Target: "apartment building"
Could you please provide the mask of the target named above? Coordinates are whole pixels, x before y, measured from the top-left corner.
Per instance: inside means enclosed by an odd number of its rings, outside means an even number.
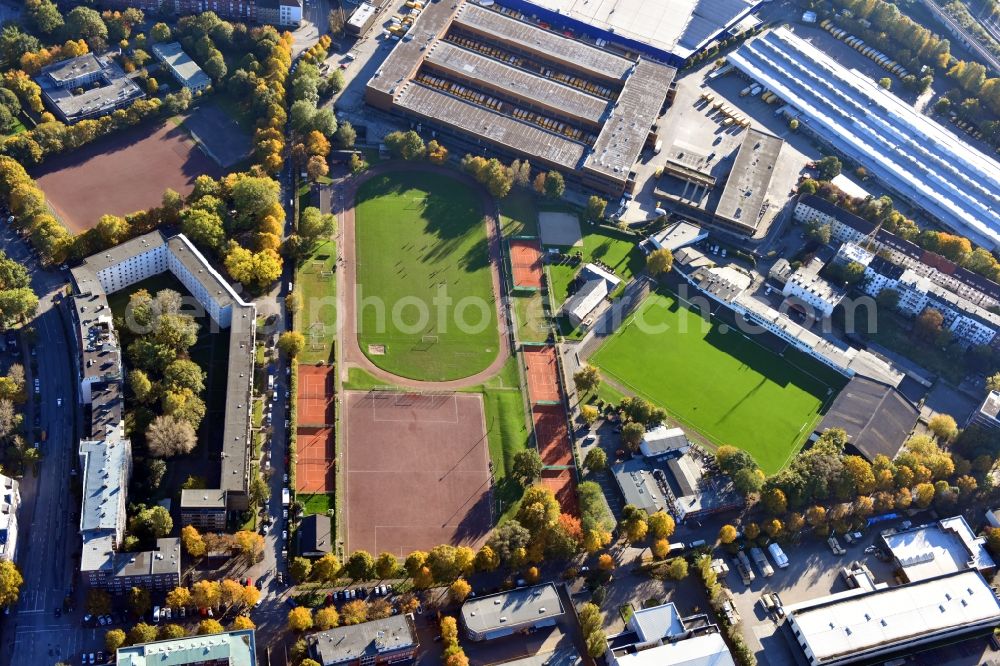
[[[818,314],[823,317],[830,317],[836,307],[843,299],[847,292],[843,288],[831,283],[819,274],[824,265],[820,259],[814,257],[810,262],[806,263],[787,277],[782,293],[793,307],[801,309],[812,309],[812,314]]]
[[[849,261],[865,266],[864,280],[860,287],[870,296],[875,297],[885,290],[892,289],[899,294],[897,309],[908,317],[915,318],[929,308],[939,311],[943,318],[942,329],[948,331],[965,345],[973,346],[993,344],[1000,329],[1000,316],[939,285],[929,277],[909,268],[894,263],[852,242],[846,242],[841,246],[835,261]]]
[[[795,219],[804,224],[830,225],[831,243],[836,246],[846,243],[864,244],[867,250],[882,256],[893,264],[913,270],[917,274],[983,308],[1000,307],[1000,285],[941,256],[880,228],[876,232],[877,225],[835,205],[816,195],[803,195],[798,198],[793,213]],[[868,245],[868,238],[875,232],[872,244]]]
[[[302,22],[302,0],[99,0],[98,4],[102,7],[110,9],[126,9],[132,7],[157,15],[161,12],[168,12],[178,15],[196,14],[211,10],[224,20],[243,22],[252,22],[296,29]]]
[[[71,303],[78,334],[73,341],[81,363],[78,368],[82,402],[89,413],[89,431],[80,442],[80,466],[83,471],[83,497],[80,528],[82,541],[81,572],[88,585],[117,589],[137,584],[158,589],[178,584],[179,578],[179,548],[163,539],[155,552],[118,554],[125,527],[126,494],[132,470],[131,445],[124,432],[123,373],[120,348],[107,295],[169,270],[189,291],[211,321],[201,323],[230,329],[230,343],[226,406],[219,488],[182,494],[181,513],[201,528],[224,529],[230,512],[245,510],[248,504],[249,464],[251,449],[249,402],[252,392],[252,366],[256,332],[256,311],[254,305],[244,302],[183,234],[166,239],[158,230],[92,256],[71,271],[75,292]]]

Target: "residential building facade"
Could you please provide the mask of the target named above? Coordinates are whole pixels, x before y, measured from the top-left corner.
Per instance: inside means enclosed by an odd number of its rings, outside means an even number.
[[[89,585],[122,590],[135,583],[162,590],[179,582],[179,546],[161,540],[156,552],[119,554],[126,522],[126,494],[132,469],[131,446],[124,430],[124,379],[120,348],[107,295],[169,270],[191,293],[197,306],[212,318],[208,325],[230,329],[229,361],[219,488],[182,493],[181,515],[202,529],[224,529],[230,513],[247,509],[251,447],[249,406],[252,393],[252,367],[256,332],[256,309],[251,303],[246,303],[183,235],[166,238],[157,230],[91,256],[70,272],[76,290],[71,303],[77,331],[73,341],[81,363],[78,369],[82,403],[90,415],[89,432],[80,442],[80,466],[83,471],[83,502],[80,524],[82,542],[81,573]]]
[[[384,664],[402,664],[412,661],[419,647],[419,640],[412,614],[401,614],[359,624],[340,627],[311,634],[306,639],[310,656],[323,666],[380,666]]]
[[[302,0],[100,0],[99,5],[109,9],[126,9],[132,7],[154,14],[165,11],[178,15],[194,14],[211,11],[226,20],[244,22],[254,22],[292,28],[298,27],[302,21]]]
[[[5,475],[0,475],[0,522],[0,559],[16,561],[18,546],[18,521],[17,512],[21,503],[19,488],[19,482],[12,478]]]
[[[861,244],[869,251],[886,259],[894,265],[910,269],[919,275],[985,309],[1000,306],[1000,285],[949,260],[885,230],[870,222],[816,195],[803,195],[797,198],[793,213],[795,220],[805,224],[830,225],[831,243],[838,246],[844,243]]]
[[[853,242],[844,242],[838,253],[838,257],[852,257],[851,261],[865,266],[864,280],[860,286],[868,296],[875,297],[887,289],[897,291],[899,298],[896,309],[910,318],[917,317],[930,307],[942,315],[942,329],[949,332],[966,346],[992,345],[1000,328],[1000,316],[939,285],[930,277],[881,257]]]

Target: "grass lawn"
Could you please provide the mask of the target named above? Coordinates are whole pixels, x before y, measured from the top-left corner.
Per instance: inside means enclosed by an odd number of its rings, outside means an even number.
[[[544,342],[548,339],[549,324],[544,312],[543,297],[539,291],[531,294],[515,295],[511,299],[514,309],[517,324],[516,339],[521,342]]]
[[[335,271],[337,256],[335,243],[331,240],[321,243],[316,248],[297,270],[295,279],[296,291],[301,299],[301,308],[295,315],[295,328],[303,333],[306,337],[307,344],[299,358],[300,364],[334,363],[334,344],[336,332],[336,277],[323,277],[324,272]]]
[[[913,322],[905,319],[896,313],[888,313],[880,308],[878,314],[878,325],[871,328],[867,335],[873,341],[913,361],[927,369],[943,377],[957,386],[968,372],[963,350],[956,344],[943,349],[939,346],[922,339],[912,333]]]
[[[503,514],[515,507],[522,494],[520,486],[508,476],[512,467],[514,456],[528,446],[530,431],[526,425],[523,399],[520,391],[511,389],[485,389],[483,394],[489,451],[496,479],[495,488],[495,499],[500,500]]]
[[[751,453],[765,472],[771,474],[781,469],[814,427],[822,408],[829,403],[844,384],[842,377],[795,351],[779,356],[735,331],[723,332],[722,326],[705,324],[699,314],[680,304],[674,295],[664,291],[650,295],[640,309],[590,360],[608,376],[665,409],[684,426],[694,429],[715,444],[731,444]]]
[[[506,197],[500,200],[501,226],[503,235],[507,237],[514,236],[538,236],[538,208],[536,204],[536,196],[530,191],[520,188],[513,188]]]
[[[303,503],[303,515],[324,514],[334,506],[334,495],[331,493],[320,493],[316,494],[296,494],[296,501]]]
[[[572,254],[579,250],[582,254],[582,263],[576,266],[554,263],[548,266],[555,308],[561,306],[569,294],[569,286],[580,267],[594,259],[598,259],[613,268],[616,275],[627,282],[637,273],[644,269],[644,258],[637,244],[640,239],[632,235],[607,228],[582,223],[581,228],[584,234],[582,247],[570,248],[561,248],[565,253]]]
[[[415,172],[393,174],[367,181],[359,190],[356,211],[356,231],[359,313],[359,345],[377,366],[404,377],[428,380],[447,380],[466,377],[484,369],[495,359],[501,342],[498,335],[486,232],[476,193],[450,179],[437,174]],[[369,345],[385,345],[385,354],[369,353]]]

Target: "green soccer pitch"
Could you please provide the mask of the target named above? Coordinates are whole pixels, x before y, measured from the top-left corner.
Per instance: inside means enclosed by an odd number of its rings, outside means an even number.
[[[376,177],[361,186],[357,195],[355,225],[357,262],[359,346],[372,362],[385,370],[412,379],[439,381],[468,377],[487,368],[498,355],[500,345],[485,223],[477,193],[458,181],[441,175],[413,170]],[[384,354],[372,353],[371,346],[384,345]],[[369,304],[380,299],[382,306]],[[471,326],[459,326],[460,319]]]
[[[590,360],[604,375],[668,411],[683,427],[695,430],[716,445],[729,444],[748,451],[768,475],[781,469],[813,430],[824,407],[828,405],[846,382],[839,374],[791,348],[779,355],[738,331],[714,322],[708,325],[699,313],[680,303],[675,295],[665,291],[651,294],[639,309]]]

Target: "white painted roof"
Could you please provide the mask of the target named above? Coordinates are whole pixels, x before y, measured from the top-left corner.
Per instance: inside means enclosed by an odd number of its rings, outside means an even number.
[[[827,597],[785,607],[785,611],[800,632],[800,637],[819,663],[839,656],[898,643],[982,622],[1000,623],[1000,604],[982,575],[975,569],[937,578],[837,599]]]
[[[635,653],[616,656],[617,666],[735,666],[735,662],[720,633],[710,633],[640,651]]]

